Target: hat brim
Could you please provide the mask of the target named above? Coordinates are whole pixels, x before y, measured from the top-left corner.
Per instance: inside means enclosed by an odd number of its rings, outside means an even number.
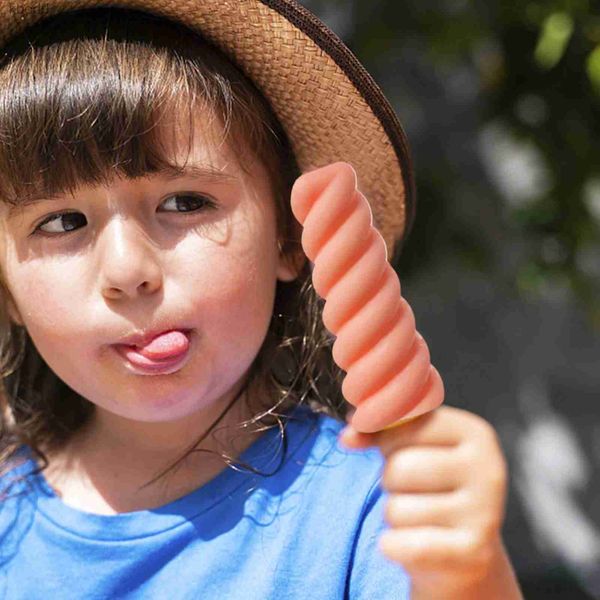
[[[353,54],[336,35],[310,12],[293,0],[0,0],[0,46],[32,24],[58,13],[104,6],[136,9],[177,21],[200,33],[227,54],[254,82],[269,101],[289,137],[300,169],[304,171],[342,160],[351,163],[357,172],[359,186],[371,206],[375,225],[385,240],[390,261],[410,230],[415,216],[415,191],[413,169],[406,137],[394,112],[379,87]]]

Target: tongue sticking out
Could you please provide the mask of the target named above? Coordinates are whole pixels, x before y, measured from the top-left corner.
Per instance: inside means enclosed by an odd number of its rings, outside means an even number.
[[[182,353],[187,350],[189,343],[188,337],[182,331],[169,331],[156,337],[144,347],[135,347],[135,351],[145,357],[154,360],[168,358]]]

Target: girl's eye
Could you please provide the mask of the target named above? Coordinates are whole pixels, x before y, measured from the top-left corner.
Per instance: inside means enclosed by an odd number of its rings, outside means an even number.
[[[164,206],[169,203],[175,207],[175,212],[192,212],[204,208],[215,208],[215,204],[205,196],[186,194],[172,195],[161,204]],[[168,210],[160,212],[173,212]]]
[[[49,234],[59,234],[77,229],[77,221],[84,221],[83,225],[87,224],[87,221],[82,213],[71,212],[69,213],[60,213],[48,216],[35,228],[34,233],[41,232]],[[61,219],[64,229],[61,229]]]
[[[85,217],[82,213],[72,212],[65,212],[48,216],[35,228],[34,233],[41,232],[47,234],[53,235],[65,233],[78,229],[78,225],[83,226],[88,223]],[[161,206],[170,204],[176,210],[159,210],[159,212],[178,212],[182,213],[197,212],[203,208],[212,209],[216,208],[216,204],[205,196],[186,194],[172,195],[164,201]]]

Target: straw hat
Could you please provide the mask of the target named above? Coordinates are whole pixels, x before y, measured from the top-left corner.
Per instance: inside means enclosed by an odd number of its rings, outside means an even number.
[[[293,0],[0,0],[0,46],[32,24],[61,12],[107,6],[136,9],[177,21],[199,32],[226,53],[252,79],[269,101],[288,135],[301,170],[318,167],[340,160],[350,162],[357,172],[359,186],[371,205],[375,224],[386,242],[389,260],[393,257],[396,242],[405,239],[414,219],[415,199],[412,165],[405,135],[390,105],[375,82],[341,40],[311,13]]]

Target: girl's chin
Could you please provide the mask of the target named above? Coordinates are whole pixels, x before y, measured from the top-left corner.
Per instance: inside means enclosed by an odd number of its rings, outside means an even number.
[[[167,423],[185,419],[189,424],[189,417],[206,407],[202,405],[198,406],[198,396],[190,397],[188,393],[185,397],[177,397],[171,393],[163,397],[158,393],[141,397],[120,397],[118,405],[111,406],[102,406],[102,410],[122,418],[142,423]]]

